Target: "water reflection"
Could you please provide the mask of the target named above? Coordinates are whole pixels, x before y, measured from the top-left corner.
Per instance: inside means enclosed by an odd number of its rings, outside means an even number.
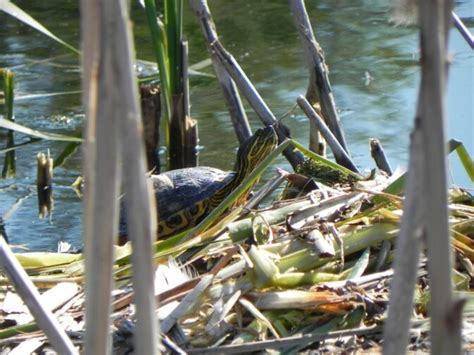
[[[306,2],[317,38],[325,52],[336,101],[340,111],[349,147],[358,165],[365,169],[373,166],[368,149],[368,138],[376,137],[380,139],[393,166],[406,164],[408,139],[416,101],[418,81],[418,39],[413,29],[394,27],[388,24],[388,1],[370,0],[324,0]],[[306,91],[308,75],[297,34],[286,2],[278,1],[223,0],[210,3],[218,31],[225,46],[238,60],[278,118],[290,112],[285,119],[297,139],[303,143],[307,141],[308,123],[300,111],[294,108],[296,97]],[[17,94],[42,93],[79,90],[80,86],[78,59],[48,39],[0,12],[0,67],[16,67]],[[27,243],[33,249],[54,250],[58,240],[66,240],[80,246],[81,221],[80,202],[70,185],[80,173],[80,158],[79,153],[55,172],[55,209],[50,220],[38,220],[35,193],[25,200],[5,224],[12,243]],[[194,76],[191,80],[192,114],[198,119],[202,149],[200,163],[226,169],[232,169],[237,143],[217,83],[213,79]],[[472,155],[474,150],[473,105],[472,98],[474,57],[457,32],[452,31],[451,46],[454,60],[451,67],[449,87],[449,135],[463,141]],[[71,127],[81,127],[83,118],[79,94],[18,101],[15,110],[16,121],[35,128],[67,133]],[[50,148],[53,158],[65,147],[63,143],[39,142],[17,150],[17,179],[0,180],[0,214],[4,215],[15,202],[34,188],[36,170],[35,155]],[[65,40],[78,46],[78,3],[74,1],[56,1],[42,2],[21,1],[17,3]],[[190,42],[190,62],[195,63],[207,57],[201,32],[189,9],[185,9],[185,32]],[[133,16],[138,56],[143,59],[154,60],[142,10],[134,1]],[[470,18],[469,27],[473,31],[474,8],[466,1],[459,1],[456,10],[460,16]],[[469,182],[453,158],[455,182],[468,187]],[[253,128],[260,125],[256,116],[246,104]],[[16,134],[17,144],[28,139]],[[49,62],[31,63],[46,58],[55,58]],[[282,158],[278,165],[288,166]]]

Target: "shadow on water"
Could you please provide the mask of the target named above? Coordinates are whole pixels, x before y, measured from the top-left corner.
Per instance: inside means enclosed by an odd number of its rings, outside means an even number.
[[[418,40],[414,30],[388,25],[388,1],[359,0],[355,1],[325,0],[306,3],[317,37],[325,52],[337,104],[340,111],[349,147],[356,163],[364,169],[374,166],[369,158],[368,139],[373,136],[380,139],[393,166],[406,166],[409,136],[416,100],[418,81]],[[225,46],[238,60],[278,118],[290,112],[285,118],[296,139],[303,143],[307,142],[308,122],[295,106],[296,96],[305,92],[308,74],[295,28],[286,2],[240,0],[212,2],[211,7],[218,31]],[[26,244],[34,250],[55,250],[58,241],[66,240],[78,247],[81,243],[81,202],[70,186],[80,173],[80,154],[76,154],[54,173],[54,192],[55,208],[51,217],[45,220],[38,220],[35,191],[36,154],[50,149],[52,157],[57,157],[64,147],[64,143],[40,141],[17,149],[17,178],[0,180],[0,215],[6,215],[17,200],[27,196],[5,222],[11,244]],[[32,94],[80,90],[80,75],[77,58],[66,53],[63,48],[0,12],[0,67],[10,67],[16,74],[16,97]],[[201,144],[200,164],[226,169],[232,169],[237,143],[216,80],[203,77],[191,77],[192,114],[199,120]],[[474,84],[474,56],[457,31],[451,37],[452,62],[448,98],[448,136],[463,141],[472,156],[474,148],[474,137],[472,92]],[[81,128],[84,118],[79,94],[66,95],[15,101],[15,117],[18,122],[34,128],[64,133]],[[21,0],[18,4],[52,31],[78,47],[78,3],[71,1],[28,2]],[[190,43],[190,64],[206,59],[207,54],[200,30],[190,11],[186,9],[184,31]],[[154,60],[143,13],[136,6],[133,10],[136,43],[139,59]],[[467,1],[458,1],[456,11],[462,17],[474,19],[474,10]],[[459,165],[452,159],[454,182],[462,186],[470,186]],[[247,105],[253,129],[260,125],[255,115]],[[16,134],[14,143],[19,144],[30,139]],[[282,158],[278,165],[288,167]],[[473,20],[466,22],[473,31]],[[4,161],[4,154],[0,154],[0,161]],[[1,142],[5,135],[0,131]],[[37,62],[52,57],[49,61]]]

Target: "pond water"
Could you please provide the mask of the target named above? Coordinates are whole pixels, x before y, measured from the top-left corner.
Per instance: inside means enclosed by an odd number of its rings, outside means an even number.
[[[330,78],[351,154],[359,168],[369,169],[374,166],[368,148],[368,138],[380,138],[393,167],[406,167],[409,136],[414,114],[419,79],[417,34],[413,28],[395,27],[389,24],[389,2],[378,0],[323,0],[306,2],[316,36],[324,50],[330,71]],[[237,59],[277,117],[286,115],[284,121],[291,128],[293,136],[303,144],[307,143],[308,121],[295,105],[296,96],[305,93],[308,77],[300,44],[286,1],[224,0],[210,3],[219,34],[224,45]],[[78,59],[54,42],[14,19],[0,12],[0,68],[10,68],[16,75],[16,90],[15,117],[17,122],[36,129],[67,134],[78,132],[83,124],[84,117],[81,105]],[[0,180],[0,214],[6,217],[6,230],[12,244],[24,244],[33,250],[55,250],[58,241],[65,240],[77,247],[81,246],[81,201],[70,186],[80,173],[80,151],[54,171],[54,211],[48,219],[38,219],[36,188],[36,153],[50,150],[52,157],[57,157],[64,148],[64,143],[41,141],[16,149],[17,174],[15,178]],[[192,114],[198,121],[202,149],[199,158],[200,164],[226,169],[232,169],[237,143],[217,83],[213,78],[194,75],[191,79]],[[448,137],[463,141],[470,154],[474,156],[474,96],[474,54],[457,31],[452,29],[450,41],[452,60],[449,76],[448,105]],[[79,29],[78,1],[55,1],[46,2],[14,1],[62,39],[78,47]],[[190,43],[190,63],[196,63],[208,57],[200,30],[185,1],[185,34]],[[145,17],[138,5],[134,4],[133,15],[138,59],[153,60]],[[468,0],[456,2],[456,12],[474,33],[474,2]],[[473,188],[456,157],[452,157],[450,171],[451,183]],[[248,113],[253,129],[262,125],[247,104]],[[28,141],[26,136],[15,134],[16,143]],[[69,95],[47,96],[43,95],[66,91]],[[283,158],[275,165],[289,167]],[[0,132],[0,141],[5,141],[5,132]],[[0,165],[4,160],[4,154],[0,154]],[[33,94],[41,94],[36,98],[27,97]],[[212,74],[212,67],[203,70]]]

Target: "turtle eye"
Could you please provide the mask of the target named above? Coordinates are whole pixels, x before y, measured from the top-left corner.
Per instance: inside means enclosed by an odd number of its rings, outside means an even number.
[[[164,228],[161,222],[160,224],[159,222],[158,227],[158,233],[160,236],[163,232]]]

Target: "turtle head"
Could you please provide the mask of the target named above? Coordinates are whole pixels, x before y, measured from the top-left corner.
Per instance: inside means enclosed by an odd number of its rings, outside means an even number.
[[[252,172],[259,163],[275,149],[278,144],[277,134],[272,126],[267,126],[267,127],[258,129],[254,134],[254,135],[247,139],[240,147],[237,154],[237,158],[235,170],[239,175],[243,174],[244,176]]]

